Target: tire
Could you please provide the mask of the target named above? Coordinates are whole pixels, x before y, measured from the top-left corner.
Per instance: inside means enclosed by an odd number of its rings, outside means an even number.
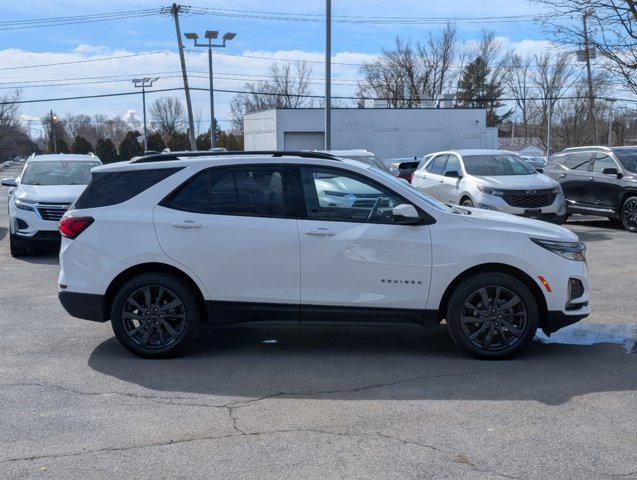
[[[461,205],[462,206],[472,208],[476,207],[475,206],[473,202],[470,198],[466,198],[462,200]]]
[[[122,285],[115,295],[111,309],[111,321],[113,330],[120,343],[133,354],[146,358],[163,358],[177,356],[187,351],[197,337],[202,319],[202,312],[195,293],[189,285],[173,275],[159,272],[136,275]]]
[[[27,253],[27,246],[24,240],[18,241],[14,234],[10,234],[9,237],[10,248],[10,252],[11,256],[15,258],[25,256]]]
[[[471,277],[463,281],[451,295],[447,311],[447,324],[451,338],[465,354],[484,359],[504,359],[513,357],[525,349],[532,340],[538,327],[539,309],[535,297],[525,284],[511,275],[499,272],[486,272]],[[482,312],[482,292],[486,293],[489,308]],[[494,299],[500,307],[511,305],[503,310],[498,310],[497,306],[492,309]],[[466,320],[474,317],[476,322]],[[474,305],[470,309],[467,305]]]
[[[622,205],[621,214],[621,221],[624,228],[628,231],[633,233],[637,233],[637,196],[633,196],[626,199]]]

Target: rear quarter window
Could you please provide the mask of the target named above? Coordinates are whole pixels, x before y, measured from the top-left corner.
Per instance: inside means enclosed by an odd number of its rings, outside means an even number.
[[[150,169],[109,172],[93,172],[90,183],[74,204],[75,209],[95,208],[114,205],[125,202],[182,169],[183,168],[164,168],[160,169]]]

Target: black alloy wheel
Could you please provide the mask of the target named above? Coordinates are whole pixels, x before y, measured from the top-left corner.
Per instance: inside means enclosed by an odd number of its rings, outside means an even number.
[[[190,286],[180,279],[165,273],[151,273],[136,276],[125,283],[115,295],[111,309],[111,320],[113,329],[119,341],[131,352],[142,357],[157,358],[176,355],[185,352],[197,336],[201,320],[201,310],[196,297]]]
[[[501,272],[485,272],[470,277],[458,285],[449,300],[446,319],[450,334],[455,343],[465,352],[478,358],[493,359],[510,358],[525,348],[532,340],[538,327],[539,317],[539,310],[537,301],[527,285],[512,275]]]
[[[527,321],[527,315],[526,308],[520,297],[507,288],[491,285],[482,287],[469,295],[462,308],[461,321],[464,335],[477,347],[488,351],[496,351],[505,349],[514,345],[523,337]]]
[[[127,334],[134,343],[143,347],[153,349],[162,349],[178,341],[184,333],[186,316],[184,305],[180,298],[171,290],[159,285],[147,285],[135,291],[129,295],[125,302],[122,314],[123,325]]]
[[[462,201],[461,206],[473,208],[475,206],[472,200],[468,198],[466,198]]]
[[[629,197],[624,203],[622,207],[621,218],[623,226],[625,229],[631,232],[637,232],[637,197]]]

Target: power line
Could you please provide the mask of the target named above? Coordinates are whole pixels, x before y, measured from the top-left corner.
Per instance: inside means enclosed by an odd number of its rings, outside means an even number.
[[[96,62],[115,60],[126,58],[136,57],[160,54],[167,54],[170,52],[163,50],[165,51],[142,52],[140,53],[115,56],[71,61],[42,64],[38,64],[22,66],[4,67],[0,68],[0,71],[14,70],[34,68],[44,67],[65,65]]]
[[[136,18],[161,15],[160,9],[146,9],[144,10],[136,10],[113,12],[98,14],[90,14],[74,16],[44,18],[34,19],[6,21],[0,22],[0,31],[14,30],[69,25],[84,23],[91,23],[115,20]]]

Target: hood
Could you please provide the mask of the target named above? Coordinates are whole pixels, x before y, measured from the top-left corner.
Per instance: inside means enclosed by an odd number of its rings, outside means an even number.
[[[72,203],[76,200],[86,187],[86,185],[34,185],[20,184],[15,191],[15,198],[34,202],[55,203]]]
[[[470,223],[483,226],[485,228],[523,234],[532,237],[550,240],[575,242],[579,240],[578,236],[571,231],[563,227],[547,222],[516,216],[510,214],[482,209],[461,207],[462,209],[470,211],[471,215],[464,215],[460,218]]]
[[[556,187],[559,183],[545,175],[537,173],[539,174],[525,175],[488,176],[474,176],[478,181],[485,186],[498,189],[511,190],[529,190],[550,189]]]

